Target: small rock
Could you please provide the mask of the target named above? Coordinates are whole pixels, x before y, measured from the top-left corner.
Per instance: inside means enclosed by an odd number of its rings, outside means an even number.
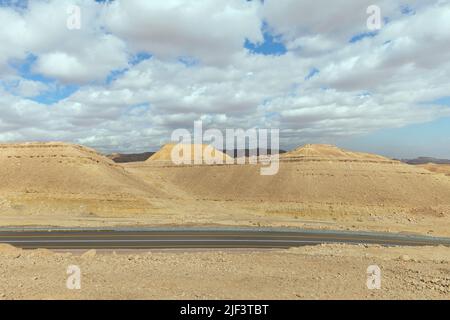
[[[94,258],[96,255],[96,250],[94,249],[92,249],[88,251],[81,255],[83,256],[80,257],[85,258]]]
[[[400,260],[405,261],[409,261],[412,259],[407,255],[401,255],[399,258]]]

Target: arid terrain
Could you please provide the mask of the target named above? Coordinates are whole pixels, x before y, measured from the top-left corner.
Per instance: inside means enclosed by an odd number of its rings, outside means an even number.
[[[118,164],[91,149],[80,146],[60,143],[0,145],[0,174],[2,181],[0,188],[0,226],[93,226],[130,225],[134,226],[163,225],[231,225],[254,226],[294,226],[311,228],[384,231],[417,233],[446,236],[450,235],[450,177],[424,169],[375,155],[346,151],[330,145],[307,145],[281,155],[279,173],[272,176],[260,176],[260,165],[174,165],[170,160],[170,145],[143,162]]]
[[[419,167],[421,167],[432,172],[437,173],[443,174],[447,176],[450,176],[450,164],[441,164],[429,163],[427,164],[419,165]]]
[[[325,245],[313,247],[304,247],[281,251],[249,251],[133,252],[110,253],[90,251],[83,253],[56,253],[44,250],[24,251],[3,245],[0,249],[0,299],[450,299],[450,249],[442,247],[407,248],[403,247],[387,248],[376,246]],[[81,290],[69,290],[65,285],[69,276],[66,272],[69,265],[79,266],[81,273]],[[375,264],[381,268],[381,289],[369,290],[367,286],[367,267]]]
[[[307,145],[281,155],[278,175],[262,176],[259,171],[262,165],[175,165],[169,160],[173,145],[168,145],[145,161],[119,164],[89,148],[61,143],[33,143],[0,146],[0,226],[54,226],[77,227],[108,226],[285,226],[309,228],[383,231],[450,236],[450,178],[446,175],[375,155],[346,151],[330,145]],[[450,299],[450,249],[443,247],[397,247],[330,245],[266,251],[259,250],[117,251],[90,251],[52,252],[45,250],[22,250],[0,244],[0,299],[306,299],[425,299]],[[82,290],[66,289],[67,269],[69,265],[78,265],[82,272]],[[366,267],[376,264],[382,271],[382,289],[368,290]],[[220,157],[229,157],[217,151]]]

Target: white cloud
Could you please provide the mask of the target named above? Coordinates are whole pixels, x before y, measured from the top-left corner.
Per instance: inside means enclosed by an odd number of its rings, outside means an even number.
[[[128,66],[128,56],[125,43],[115,36],[105,34],[100,25],[98,17],[104,5],[88,0],[36,0],[30,1],[27,10],[19,12],[7,7],[0,7],[0,18],[6,27],[0,29],[0,42],[3,44],[0,49],[0,72],[12,71],[8,67],[10,61],[25,59],[30,53],[38,57],[37,65],[33,66],[33,70],[45,76],[51,77],[64,82],[77,83],[85,83],[97,80],[102,80],[113,70],[124,68]],[[67,25],[68,14],[66,9],[72,4],[80,5],[82,22],[80,30],[68,30]]]
[[[125,53],[125,45],[118,39],[109,35],[104,35],[96,37],[95,42],[89,43],[89,47],[80,48],[76,52],[53,51],[46,53],[40,55],[33,69],[33,71],[48,77],[57,79],[63,82],[70,83],[87,83],[91,81],[103,81],[113,70],[124,68],[128,66],[127,57]]]
[[[375,36],[350,44],[349,38],[366,31],[366,9],[371,1],[326,1],[265,1],[263,7],[260,2],[232,1],[129,1],[117,0],[108,5],[87,1],[37,1],[30,2],[30,8],[20,13],[8,8],[0,8],[0,20],[8,22],[8,28],[0,29],[0,42],[7,44],[0,48],[0,74],[4,89],[0,89],[0,140],[61,140],[82,143],[112,151],[143,151],[167,141],[173,128],[192,128],[194,120],[202,119],[206,126],[223,128],[281,127],[284,146],[290,147],[309,140],[331,141],[338,137],[349,137],[385,128],[397,127],[429,121],[450,115],[449,107],[429,103],[450,93],[448,53],[450,49],[450,29],[445,27],[450,19],[450,4],[430,1],[379,2],[383,15],[392,19]],[[38,57],[30,69],[34,73],[56,79],[55,87],[68,83],[82,84],[80,90],[65,99],[47,107],[25,98],[34,97],[49,89],[49,83],[20,78],[9,66],[11,59],[23,59],[30,53]],[[264,20],[279,35],[289,51],[285,55],[267,56],[251,53],[242,46],[246,38],[255,43],[262,40],[261,29]],[[77,2],[82,8],[82,30],[72,32],[66,28],[66,5]],[[132,65],[128,63],[129,56],[145,50],[154,57]],[[407,3],[417,11],[413,16],[400,13],[400,4]],[[113,71],[127,68],[115,80],[105,84],[106,77]],[[178,61],[178,57],[187,57],[198,62],[191,65]],[[315,68],[320,71],[308,80],[308,74]],[[16,85],[9,85],[13,78]]]
[[[17,85],[14,89],[13,92],[18,95],[24,97],[34,97],[38,96],[49,89],[49,86],[39,81],[27,80],[22,79],[18,81]]]
[[[126,40],[133,50],[151,52],[161,59],[172,59],[180,57],[195,57],[204,63],[221,64],[227,63],[234,54],[240,52],[244,43],[247,38],[254,42],[262,41],[261,26],[261,21],[258,15],[260,5],[258,1],[222,0],[185,1],[179,0],[154,1],[138,0],[132,1],[120,0],[112,3],[104,13],[105,26],[115,34]]]
[[[332,2],[325,0],[310,1],[306,0],[287,0],[283,1],[271,0],[266,0],[263,9],[263,16],[276,33],[280,33],[289,48],[310,51],[308,44],[312,43],[319,47],[323,47],[327,49],[336,48],[350,40],[352,36],[370,31],[367,27],[367,20],[371,14],[366,13],[369,6],[376,5],[380,8],[382,17],[394,20],[402,16],[401,9],[407,7],[418,10],[437,2],[436,0],[403,0],[399,1],[385,0],[378,1],[366,0],[336,0]]]

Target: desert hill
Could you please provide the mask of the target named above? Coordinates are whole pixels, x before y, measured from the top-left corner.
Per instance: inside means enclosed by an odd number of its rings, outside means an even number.
[[[29,144],[0,145],[0,173],[2,180],[0,191],[25,191],[29,193],[54,192],[81,193],[114,193],[127,191],[134,192],[143,186],[138,180],[126,173],[124,169],[105,157],[93,150],[82,146],[59,143],[33,143]]]
[[[0,224],[20,225],[26,223],[62,225],[72,221],[75,226],[86,225],[90,220],[105,226],[115,221],[120,224],[169,225],[186,223],[192,225],[204,224],[249,225],[305,226],[304,221],[325,221],[325,226],[379,230],[421,231],[437,230],[442,234],[449,234],[450,226],[450,180],[447,176],[379,156],[343,150],[331,145],[307,145],[280,156],[279,173],[272,176],[262,176],[259,169],[266,164],[188,165],[175,165],[169,160],[173,145],[167,145],[146,162],[118,164],[89,148],[62,143],[0,144]],[[225,156],[221,151],[214,151],[221,156]]]
[[[450,164],[442,164],[430,163],[426,163],[428,164],[418,165],[417,166],[425,169],[432,172],[444,174],[448,176],[450,176]]]
[[[14,207],[33,210],[34,206],[50,206],[54,204],[62,207],[81,208],[90,203],[94,208],[103,203],[113,207],[132,202],[143,205],[141,199],[152,195],[162,194],[159,190],[150,186],[128,173],[122,167],[91,149],[81,146],[63,143],[30,143],[26,144],[0,144],[0,175],[2,182],[0,186],[0,197],[4,203],[18,202],[10,199],[18,199],[19,203]]]
[[[389,162],[394,161],[387,158],[377,155],[365,153],[357,152],[350,151],[339,148],[333,145],[321,144],[308,144],[298,148],[289,152],[282,154],[281,157],[286,160],[315,160],[313,159],[322,160],[332,160],[336,161],[340,160],[359,161]]]
[[[157,152],[150,157],[146,162],[163,161],[168,161],[166,162],[172,161],[171,156],[173,150],[176,145],[175,143],[170,143],[165,145]],[[198,149],[201,153],[200,158],[204,161],[203,156],[205,153],[205,149],[209,146],[205,144],[199,145],[192,144],[188,145],[186,143],[185,147],[191,149],[190,153],[192,153],[190,157],[193,162],[194,158],[194,151]],[[218,157],[222,158],[224,162],[228,160],[233,161],[231,157],[218,150],[213,148],[211,154],[212,157]],[[180,154],[181,158],[183,155],[182,150]]]
[[[349,205],[364,208],[373,206],[418,207],[425,207],[445,204],[450,206],[450,180],[425,170],[380,156],[343,150],[331,145],[308,145],[281,155],[279,173],[272,176],[260,176],[260,165],[196,166],[187,166],[160,168],[136,167],[131,169],[135,174],[165,181],[198,199],[211,199],[233,201],[261,201],[273,204],[277,202],[290,202],[317,205],[325,210],[334,205],[343,206]]]

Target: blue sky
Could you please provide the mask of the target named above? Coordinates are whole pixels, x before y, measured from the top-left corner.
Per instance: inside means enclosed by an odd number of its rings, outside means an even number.
[[[275,34],[270,30],[270,26],[265,22],[264,22],[261,28],[263,35],[263,41],[259,43],[253,43],[247,39],[246,40],[244,46],[247,49],[256,54],[271,55],[281,55],[286,54],[287,50],[285,46],[282,42],[281,36]]]
[[[448,146],[450,146],[450,117],[429,122],[397,128],[379,130],[369,134],[349,139],[343,142],[337,142],[343,147],[361,150],[361,151],[370,152],[392,157],[414,158],[420,156],[430,156],[440,158],[449,158],[449,153]]]
[[[437,120],[410,125],[398,128],[389,128],[373,132],[369,134],[356,137],[342,141],[337,141],[341,146],[356,149],[367,152],[372,152],[392,157],[407,158],[414,158],[420,156],[430,156],[440,158],[449,158],[450,134],[450,117],[444,117]],[[447,96],[428,103],[444,106],[450,106],[450,96]]]

